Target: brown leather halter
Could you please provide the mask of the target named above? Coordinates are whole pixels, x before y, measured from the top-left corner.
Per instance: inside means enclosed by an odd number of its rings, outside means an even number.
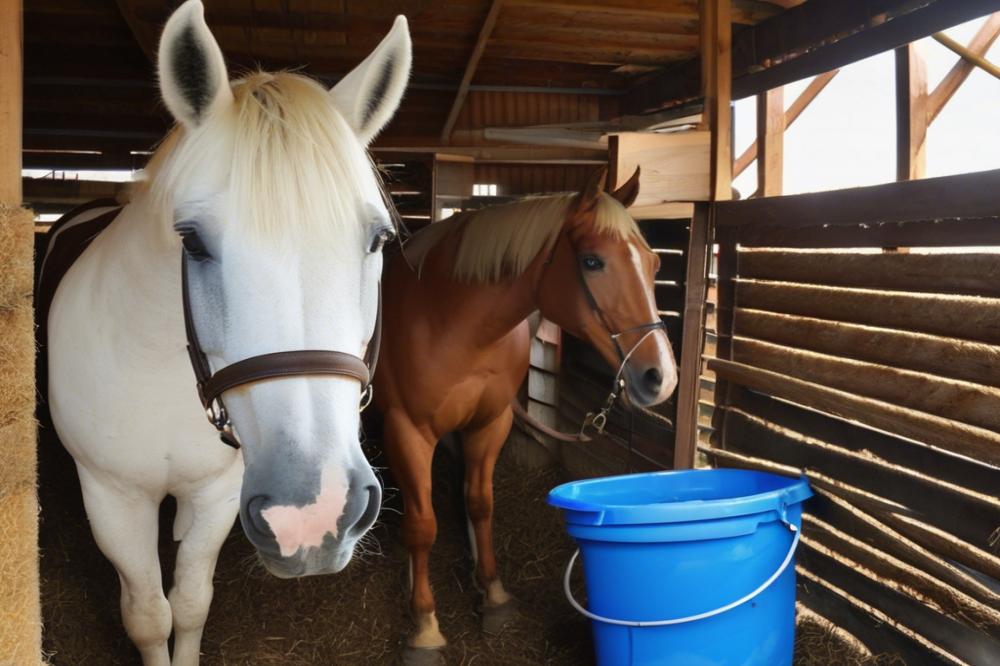
[[[590,307],[595,316],[607,332],[614,346],[620,361],[614,380],[613,386],[601,408],[596,412],[587,412],[577,434],[568,434],[557,431],[542,423],[528,414],[515,398],[512,404],[514,415],[523,422],[534,429],[561,441],[574,442],[589,441],[586,431],[591,428],[598,434],[603,434],[608,415],[625,387],[624,370],[630,357],[649,335],[660,329],[667,329],[662,319],[623,330],[618,332],[614,332],[607,317],[597,301],[589,286],[579,261],[575,261],[576,272],[583,291]],[[567,233],[563,230],[556,239],[544,263],[543,269],[538,281],[540,285],[562,239]],[[639,339],[625,351],[621,346],[620,339],[624,336],[633,333],[641,333]],[[535,287],[536,295],[539,286]]]
[[[224,392],[236,387],[270,379],[298,376],[347,376],[358,380],[361,386],[361,411],[370,404],[373,390],[371,380],[374,375],[381,339],[382,305],[380,285],[375,326],[363,359],[348,353],[328,350],[303,350],[276,352],[250,357],[224,367],[214,373],[199,342],[191,311],[188,282],[187,253],[182,252],[182,286],[183,308],[188,352],[196,380],[198,394],[210,423],[215,427],[224,443],[234,448],[240,447],[222,398]]]

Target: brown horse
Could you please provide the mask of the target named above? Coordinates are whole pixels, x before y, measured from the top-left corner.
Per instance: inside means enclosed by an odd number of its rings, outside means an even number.
[[[604,169],[579,193],[532,198],[453,217],[421,231],[389,264],[385,273],[384,339],[376,379],[375,400],[384,416],[384,446],[404,499],[403,536],[411,557],[411,608],[416,627],[408,642],[409,648],[439,648],[447,643],[439,630],[428,572],[428,558],[438,529],[431,502],[431,462],[436,443],[448,433],[459,433],[465,458],[465,495],[477,581],[484,591],[484,626],[511,608],[513,600],[500,582],[491,534],[494,465],[512,424],[511,403],[528,370],[529,334],[526,318],[535,310],[570,333],[592,343],[612,367],[621,368],[631,402],[648,406],[665,400],[677,385],[674,357],[654,302],[653,281],[659,262],[626,210],[638,192],[638,173],[616,193],[604,192]],[[427,659],[436,655],[418,650]]]

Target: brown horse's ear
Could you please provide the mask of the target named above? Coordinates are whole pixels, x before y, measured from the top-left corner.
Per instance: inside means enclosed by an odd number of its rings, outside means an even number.
[[[611,194],[617,200],[627,209],[634,203],[639,193],[640,167],[638,166],[629,180]]]
[[[605,185],[607,178],[607,167],[603,166],[592,174],[584,188],[577,197],[576,203],[575,207],[577,211],[586,211],[592,209],[605,191]]]

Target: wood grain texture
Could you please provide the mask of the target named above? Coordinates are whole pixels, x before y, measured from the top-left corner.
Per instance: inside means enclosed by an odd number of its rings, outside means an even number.
[[[1000,432],[1000,389],[969,382],[953,380],[885,365],[855,360],[737,336],[734,341],[734,361],[854,394],[867,397],[986,429]]]
[[[894,253],[803,251],[746,248],[740,252],[740,275],[745,278],[846,287],[996,297],[1000,297],[1000,253],[950,252],[946,254],[930,253]]]
[[[1000,434],[981,428],[961,424],[951,420],[816,384],[777,373],[733,362],[717,359],[709,361],[709,368],[715,371],[719,377],[746,387],[842,417],[856,420],[867,425],[906,437],[993,465],[1000,465]]]
[[[740,335],[778,344],[905,369],[991,386],[1000,384],[996,368],[1000,366],[1000,346],[911,332],[748,309],[737,309]]]
[[[959,296],[821,286],[758,280],[739,280],[740,305],[747,308],[928,334],[995,344],[1000,343],[1000,299],[969,296]]]

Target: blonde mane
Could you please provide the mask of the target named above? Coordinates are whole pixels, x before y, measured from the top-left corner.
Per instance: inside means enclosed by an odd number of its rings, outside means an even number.
[[[494,283],[520,275],[541,252],[551,250],[566,221],[569,207],[576,193],[563,193],[549,196],[539,196],[457,215],[423,229],[407,243],[404,251],[408,261],[420,272],[431,250],[446,238],[460,233],[460,240],[451,276],[462,282]],[[605,192],[598,201],[593,231],[620,239],[638,238],[643,247],[647,247],[638,227],[621,203]]]
[[[198,182],[205,175],[198,165],[219,164],[220,155],[228,172],[229,208],[234,218],[223,223],[238,223],[250,234],[264,240],[276,239],[295,227],[319,234],[342,232],[347,224],[358,221],[357,205],[380,186],[370,158],[337,108],[328,90],[313,79],[289,72],[256,72],[232,83],[234,104],[193,129],[177,125],[165,138],[150,161],[137,193],[148,192],[156,209],[171,218],[175,211],[174,193]]]

